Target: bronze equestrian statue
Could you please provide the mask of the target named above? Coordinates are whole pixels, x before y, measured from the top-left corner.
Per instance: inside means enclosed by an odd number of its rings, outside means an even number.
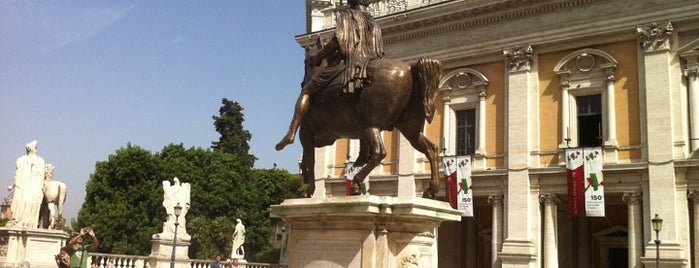
[[[300,126],[300,140],[304,151],[301,164],[302,175],[307,186],[306,194],[309,198],[315,190],[314,159],[315,148],[331,145],[339,138],[360,139],[360,152],[355,166],[366,164],[354,177],[353,193],[361,193],[362,182],[387,154],[379,132],[397,128],[415,149],[425,154],[431,165],[431,184],[422,196],[434,199],[439,189],[440,181],[437,146],[422,134],[425,121],[431,122],[434,114],[434,100],[441,76],[441,65],[438,60],[423,58],[411,66],[397,60],[383,59],[383,46],[379,31],[364,9],[370,1],[350,0],[349,19],[338,14],[338,28],[343,20],[358,22],[358,18],[369,20],[345,29],[336,29],[335,36],[324,46],[318,38],[316,45],[306,48],[305,73],[303,86],[288,133],[277,145],[275,149],[280,150],[293,141],[296,128]],[[354,42],[346,42],[346,32],[363,33],[353,37]],[[362,48],[346,49],[351,44]]]

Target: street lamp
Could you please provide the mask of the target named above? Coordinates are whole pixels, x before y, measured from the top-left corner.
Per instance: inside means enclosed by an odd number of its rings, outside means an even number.
[[[663,220],[659,218],[658,214],[655,214],[655,217],[651,220],[652,222],[652,227],[656,234],[655,244],[656,246],[656,267],[659,267],[659,246],[661,242],[661,240],[659,240],[659,232],[662,228],[662,224]]]
[[[175,228],[173,241],[173,245],[171,259],[171,266],[169,267],[174,268],[175,266],[175,259],[176,247],[177,231],[179,223],[178,224],[178,219],[181,213],[182,209],[182,208],[178,202],[177,204],[174,208],[174,213],[176,217],[175,223],[174,224]]]

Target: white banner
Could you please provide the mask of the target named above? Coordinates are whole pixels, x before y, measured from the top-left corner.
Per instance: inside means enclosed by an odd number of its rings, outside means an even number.
[[[605,217],[604,194],[604,183],[602,174],[603,162],[603,155],[600,147],[594,147],[592,148],[584,148],[583,151],[584,158],[585,186],[585,212],[587,217]]]
[[[461,211],[463,216],[469,217],[473,217],[473,195],[471,189],[472,182],[471,173],[471,156],[456,156],[457,186],[457,191],[456,195],[457,199],[457,210]]]

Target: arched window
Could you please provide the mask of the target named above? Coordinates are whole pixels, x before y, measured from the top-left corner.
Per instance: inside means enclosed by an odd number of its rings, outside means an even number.
[[[603,51],[595,49],[583,49],[571,53],[558,62],[553,71],[558,75],[562,92],[561,96],[561,131],[563,135],[558,148],[577,147],[604,147],[615,152],[618,150],[618,143],[616,139],[616,130],[614,84],[615,80],[614,71],[617,66],[617,61],[611,56]]]
[[[468,68],[463,68],[451,72],[444,77],[439,89],[443,92],[444,104],[444,135],[442,143],[446,155],[470,155],[483,156],[486,154],[485,145],[485,106],[486,88],[489,82],[487,78],[479,72]]]

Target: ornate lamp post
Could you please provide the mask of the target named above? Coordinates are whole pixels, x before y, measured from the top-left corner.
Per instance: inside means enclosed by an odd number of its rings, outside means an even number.
[[[663,220],[659,218],[658,214],[655,214],[655,217],[651,220],[652,222],[652,227],[656,234],[656,239],[654,240],[656,247],[656,267],[660,267],[659,264],[659,246],[661,242],[661,240],[659,240],[659,232],[662,228],[662,224]]]
[[[171,263],[170,267],[173,268],[175,267],[175,259],[176,247],[177,233],[179,222],[178,224],[178,219],[181,214],[182,208],[178,202],[177,204],[174,208],[174,213],[176,217],[175,223],[174,224],[175,228],[173,241],[173,245],[171,259]]]

